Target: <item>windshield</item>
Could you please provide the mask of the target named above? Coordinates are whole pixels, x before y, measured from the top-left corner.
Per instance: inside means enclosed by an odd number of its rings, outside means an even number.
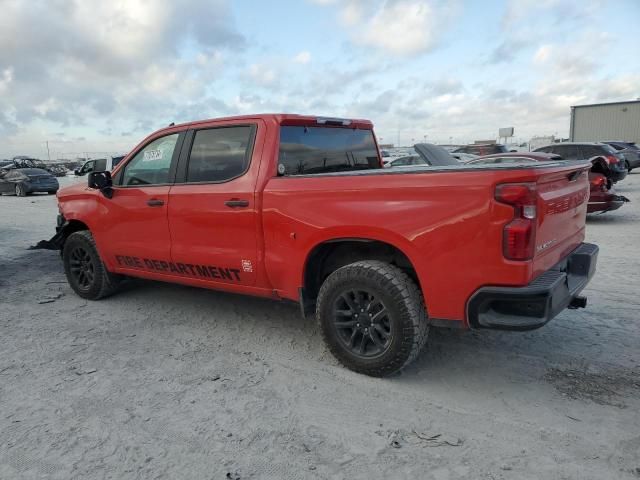
[[[347,128],[292,126],[282,126],[280,133],[280,145],[278,173],[282,175],[314,174],[323,173],[380,168],[380,161],[372,130]]]

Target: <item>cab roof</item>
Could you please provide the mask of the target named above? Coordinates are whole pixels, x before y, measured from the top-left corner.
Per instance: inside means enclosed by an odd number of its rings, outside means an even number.
[[[256,114],[233,116],[215,118],[199,120],[171,125],[160,130],[190,127],[195,127],[204,123],[217,122],[238,121],[261,120],[268,122],[274,122],[283,125],[304,125],[308,126],[316,124],[320,125],[339,126],[364,129],[372,129],[373,125],[371,121],[365,119],[343,118],[312,115],[305,115],[285,113],[264,113],[260,114]],[[342,125],[337,123],[342,121]]]

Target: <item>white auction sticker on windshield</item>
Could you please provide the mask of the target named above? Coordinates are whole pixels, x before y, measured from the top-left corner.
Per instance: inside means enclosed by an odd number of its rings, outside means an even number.
[[[148,150],[144,152],[144,156],[143,161],[148,161],[161,160],[163,156],[163,152],[160,150]]]

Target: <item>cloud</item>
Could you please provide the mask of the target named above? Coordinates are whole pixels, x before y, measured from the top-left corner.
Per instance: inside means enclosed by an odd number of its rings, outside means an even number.
[[[159,118],[162,123],[172,116],[173,107],[192,95],[206,96],[206,87],[222,70],[222,51],[240,52],[246,47],[246,40],[236,29],[227,0],[188,0],[178,3],[167,0],[88,1],[28,2],[4,0],[0,25],[0,110],[4,112],[0,121],[2,132],[15,131],[15,124],[27,125],[39,121],[52,121],[62,126],[83,125],[96,120],[103,124],[111,119],[125,119],[135,125],[138,118]],[[198,55],[191,57],[183,55],[189,49],[199,51]]]
[[[301,51],[296,55],[294,56],[293,61],[294,63],[303,64],[308,64],[311,60],[311,54],[307,51]]]
[[[457,9],[457,2],[442,2],[426,0],[388,0],[381,2],[377,0],[366,2],[362,0],[344,0],[339,2],[328,0],[314,0],[319,5],[338,5],[340,23],[352,33],[351,37],[352,43],[366,47],[371,47],[384,53],[403,56],[413,56],[433,50],[440,39],[440,34],[447,29],[441,28],[450,21]]]

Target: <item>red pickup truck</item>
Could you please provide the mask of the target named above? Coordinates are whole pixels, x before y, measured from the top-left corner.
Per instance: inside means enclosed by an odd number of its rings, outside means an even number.
[[[356,371],[375,376],[389,375],[410,363],[423,347],[430,326],[524,330],[540,327],[565,308],[585,307],[586,299],[578,295],[594,274],[598,247],[584,242],[589,162],[572,162],[495,166],[455,166],[384,169],[371,122],[365,120],[324,118],[286,114],[267,114],[209,120],[171,126],[149,135],[111,172],[91,172],[87,185],[73,185],[58,192],[59,211],[57,232],[52,244],[61,249],[66,276],[72,289],[83,298],[96,300],[114,292],[121,278],[130,276],[299,302],[305,315],[314,311],[327,346],[342,364]]]

